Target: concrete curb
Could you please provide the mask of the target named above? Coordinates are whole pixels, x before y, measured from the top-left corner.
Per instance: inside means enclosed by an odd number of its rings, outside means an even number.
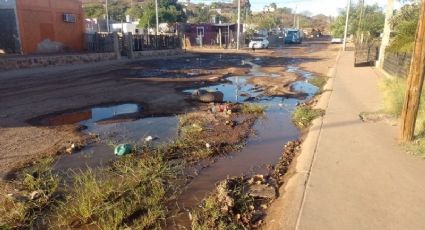
[[[323,117],[314,120],[305,140],[303,142],[301,148],[301,152],[294,162],[291,170],[288,175],[288,178],[284,185],[279,189],[280,197],[272,203],[265,221],[266,225],[262,228],[267,230],[286,229],[298,229],[299,220],[304,204],[305,197],[312,167],[313,167],[316,154],[316,150],[320,137],[323,121]],[[324,87],[324,91],[320,97],[318,102],[314,108],[326,110],[328,106],[332,92],[334,80],[336,72],[336,66],[340,60],[341,50],[340,50],[337,56],[335,66],[329,70],[328,75],[329,79],[327,83]]]

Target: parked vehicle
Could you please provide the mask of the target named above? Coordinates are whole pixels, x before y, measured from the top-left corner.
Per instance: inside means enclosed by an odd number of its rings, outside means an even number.
[[[251,39],[251,40],[249,44],[249,48],[256,49],[262,49],[266,48],[266,50],[269,46],[269,42],[267,38],[255,38]]]
[[[284,43],[287,44],[301,44],[302,42],[302,32],[300,30],[296,29],[287,29],[285,33]]]
[[[332,38],[331,43],[334,44],[342,44],[342,38]]]
[[[343,39],[341,38],[332,38],[331,43],[334,44],[342,44],[343,43]]]

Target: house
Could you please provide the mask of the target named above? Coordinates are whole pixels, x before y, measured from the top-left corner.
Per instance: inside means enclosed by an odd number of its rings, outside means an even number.
[[[2,26],[0,28],[0,49],[7,53],[35,54],[36,53],[47,53],[65,51],[79,51],[83,50],[85,25],[82,6],[80,0],[0,0],[0,22]]]
[[[184,24],[180,25],[180,29],[179,30],[183,32],[187,39],[190,41],[191,45],[222,45],[227,47],[230,44],[236,42],[237,30],[237,24],[233,23],[223,23],[219,24],[209,23],[202,23],[200,24]],[[241,23],[241,28],[240,32],[242,33],[242,29],[243,27]]]

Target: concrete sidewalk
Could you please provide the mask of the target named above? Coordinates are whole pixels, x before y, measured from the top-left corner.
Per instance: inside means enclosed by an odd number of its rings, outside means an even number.
[[[381,76],[375,69],[370,67],[358,68],[353,67],[354,56],[353,52],[346,52],[341,54],[334,76],[332,90],[329,98],[325,116],[322,122],[317,121],[303,145],[303,152],[297,160],[295,170],[286,185],[281,191],[282,197],[274,207],[274,215],[266,229],[329,230],[363,230],[425,230],[425,160],[408,154],[397,143],[397,136],[398,128],[383,122],[373,123],[363,123],[359,118],[359,113],[377,111],[380,106],[380,95],[377,83]]]
[[[384,123],[363,123],[358,119],[361,112],[378,110],[380,106],[379,93],[377,84],[378,75],[373,68],[353,68],[354,57],[352,52],[342,54],[336,69],[332,93],[323,123],[311,172],[296,229],[306,230],[379,229],[409,230],[418,229],[425,229],[425,160],[406,154],[397,143],[397,135],[398,127],[392,127]]]

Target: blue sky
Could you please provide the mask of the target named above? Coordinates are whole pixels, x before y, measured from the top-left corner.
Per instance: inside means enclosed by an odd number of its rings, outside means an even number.
[[[288,7],[293,9],[297,8],[297,12],[308,11],[314,14],[319,14],[321,13],[327,15],[337,15],[339,9],[344,8],[347,4],[347,0],[250,0],[252,7],[252,11],[260,11],[267,5],[274,2],[280,7]],[[372,4],[377,3],[382,6],[386,5],[387,0],[365,0],[365,4]],[[212,0],[191,0],[192,3],[197,3],[201,2],[208,3],[212,2]],[[222,0],[222,2],[231,2],[231,0]],[[352,0],[353,4],[357,2],[357,0]]]

